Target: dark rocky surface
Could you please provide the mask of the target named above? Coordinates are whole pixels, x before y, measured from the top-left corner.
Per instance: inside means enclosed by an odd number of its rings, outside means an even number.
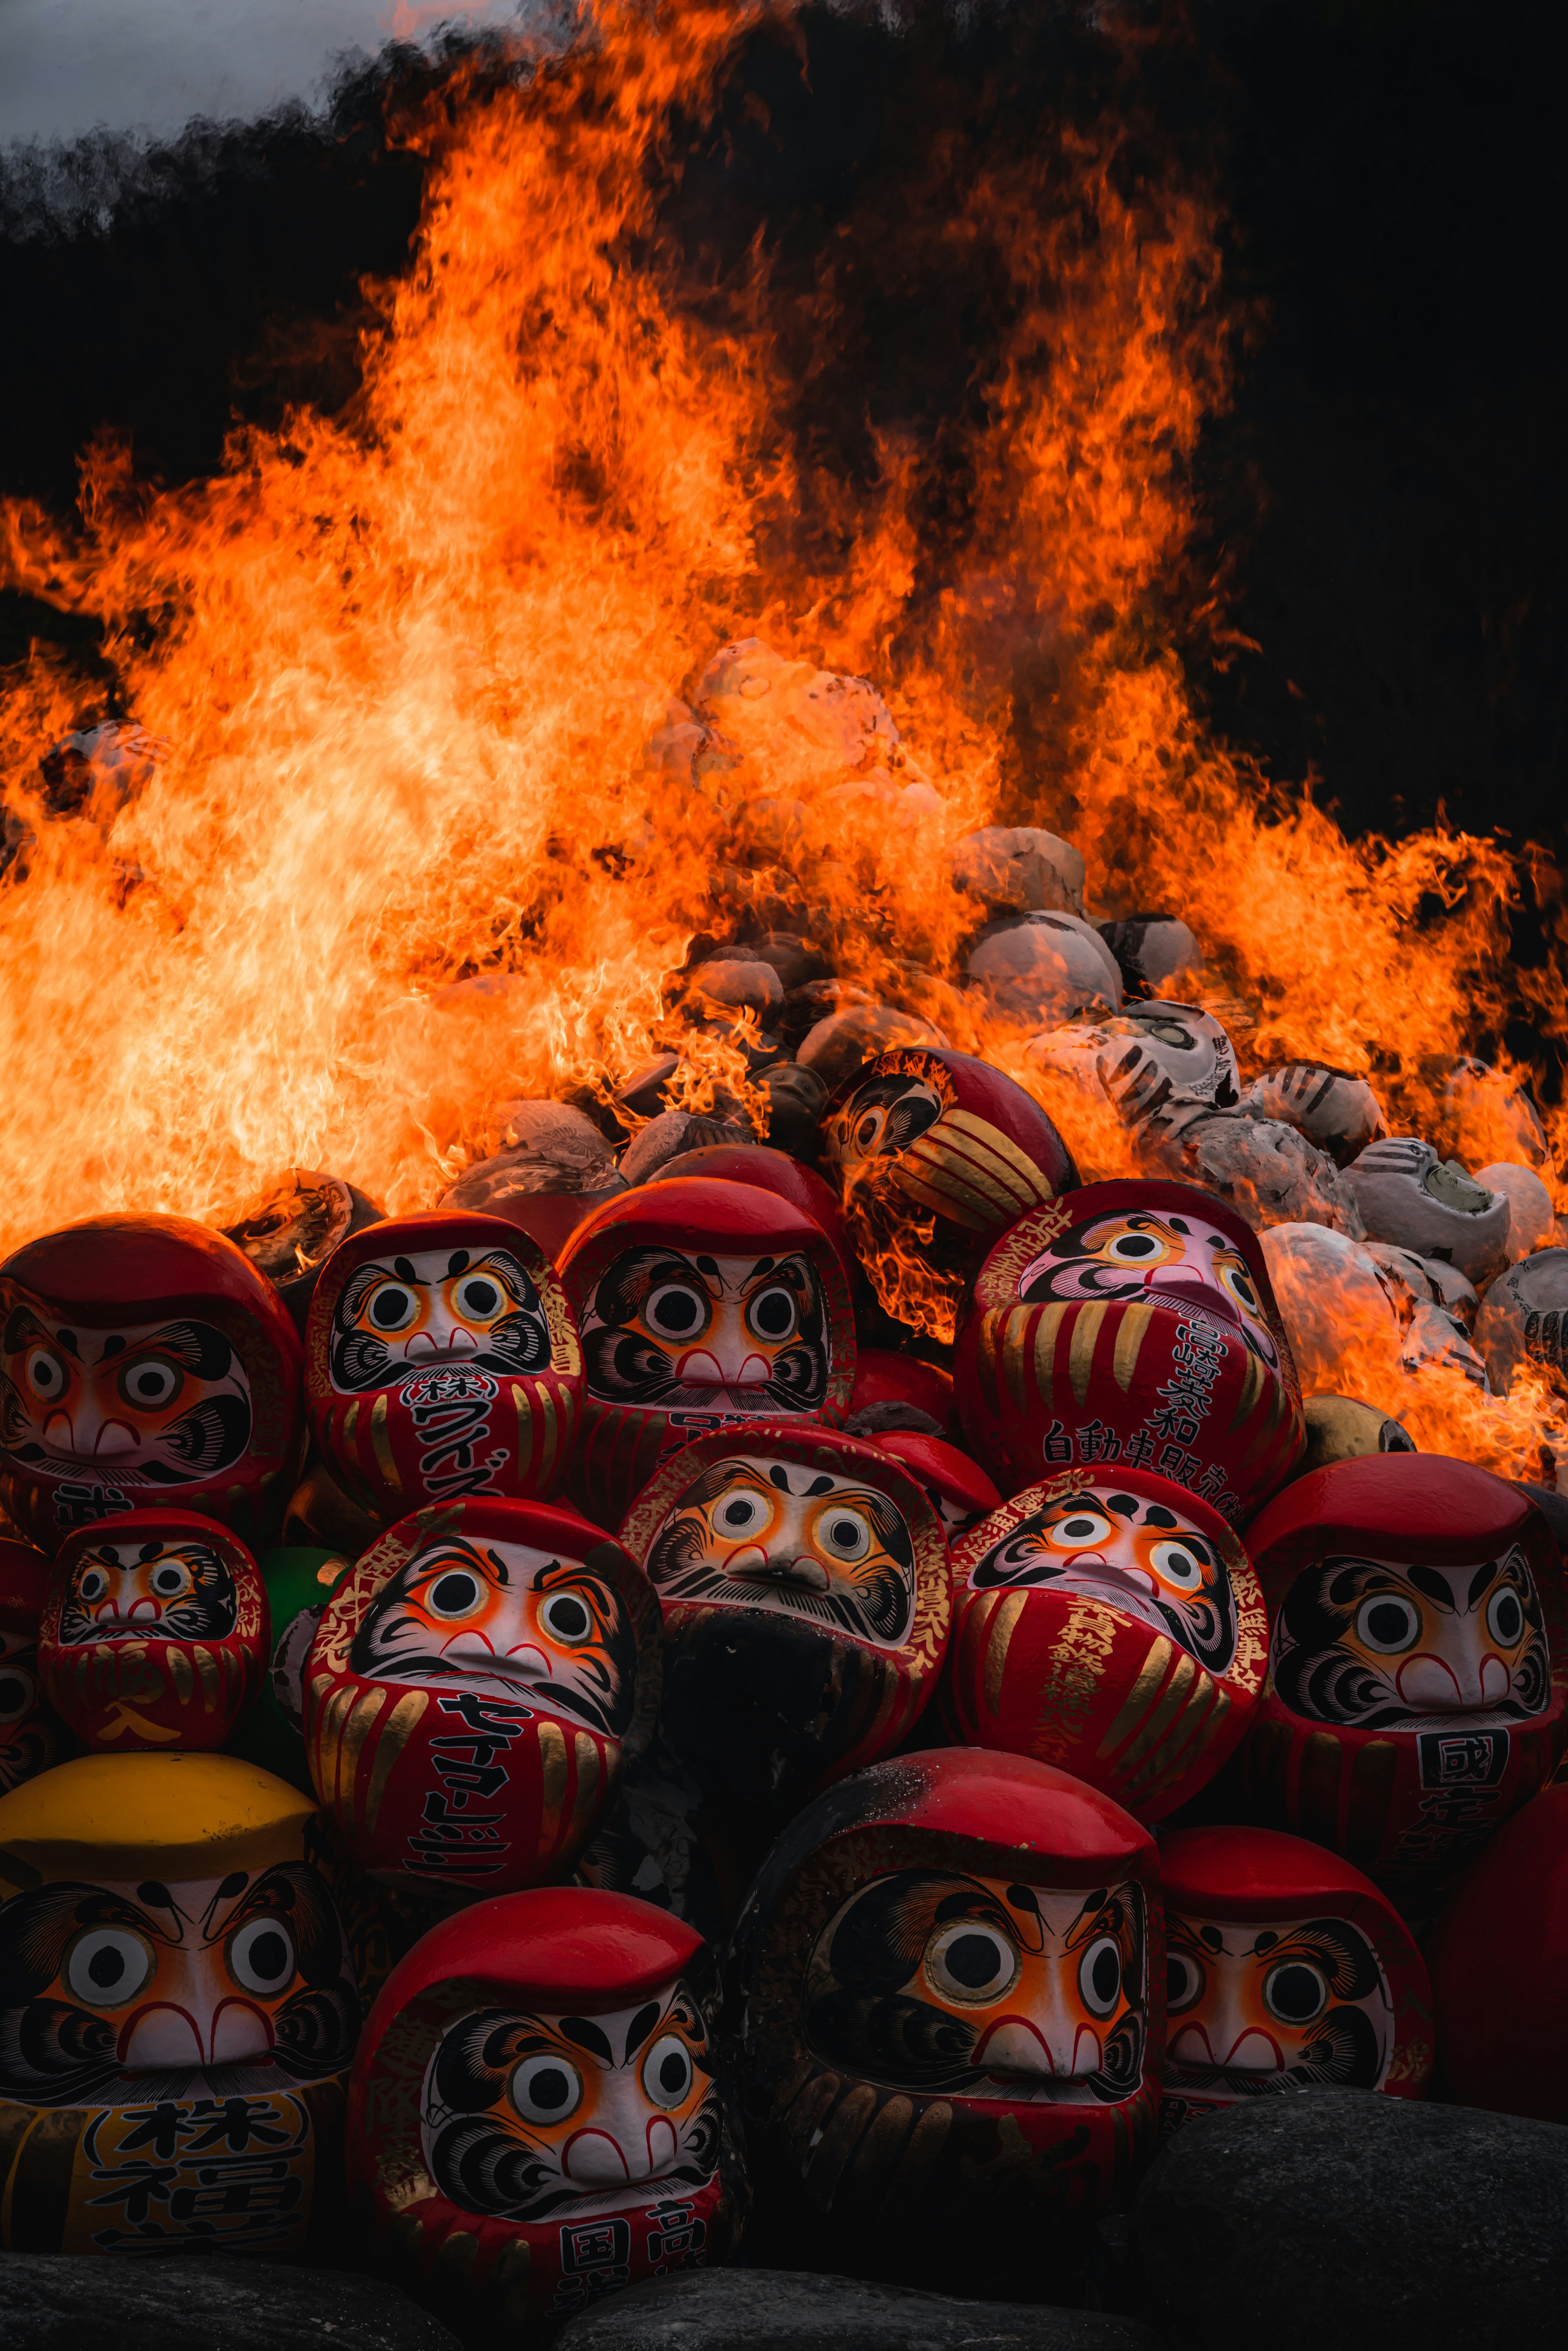
[[[1139,2308],[1172,2350],[1353,2351],[1561,2351],[1568,2309],[1568,2131],[1556,2125],[1350,2090],[1318,2090],[1226,2110],[1187,2124],[1145,2177],[1132,2213],[1132,2273]]]
[[[353,2274],[221,2257],[130,2258],[0,2253],[0,2351],[458,2351],[456,2336],[392,2285]]]
[[[1158,2351],[1157,2338],[1134,2319],[1076,2310],[966,2301],[882,2284],[809,2273],[737,2269],[699,2271],[643,2285],[602,2302],[566,2325],[556,2338],[561,2351]]]

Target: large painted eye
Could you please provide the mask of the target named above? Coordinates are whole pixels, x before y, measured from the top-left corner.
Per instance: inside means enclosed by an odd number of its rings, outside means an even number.
[[[1111,2015],[1122,1992],[1123,1967],[1121,1949],[1113,1938],[1104,1934],[1093,1940],[1083,1954],[1079,1969],[1079,1990],[1088,2011],[1100,2019]]]
[[[141,1936],[124,1928],[108,1928],[89,1930],[78,1938],[68,1953],[65,1972],[68,1987],[76,1997],[98,2007],[119,2007],[135,1997],[152,1977],[154,1964],[152,1951]]]
[[[1511,1648],[1517,1646],[1523,1635],[1525,1620],[1523,1608],[1518,1590],[1510,1584],[1495,1590],[1489,1602],[1486,1612],[1486,1624],[1492,1639],[1502,1648]]]
[[[1148,1555],[1151,1567],[1163,1583],[1179,1593],[1189,1595],[1199,1592],[1203,1587],[1207,1562],[1205,1555],[1193,1541],[1184,1537],[1160,1540],[1151,1546]]]
[[[1117,1531],[1112,1521],[1103,1512],[1092,1508],[1083,1508],[1068,1513],[1048,1527],[1045,1537],[1054,1547],[1077,1551],[1103,1544]]]
[[[180,1394],[184,1379],[178,1368],[162,1356],[146,1356],[130,1362],[120,1370],[117,1385],[124,1401],[138,1411],[158,1411],[172,1404]]]
[[[458,1311],[465,1319],[485,1324],[494,1319],[504,1303],[504,1294],[493,1279],[478,1274],[469,1274],[458,1283],[455,1295]]]
[[[420,1302],[417,1293],[406,1284],[389,1280],[377,1285],[361,1309],[363,1318],[374,1331],[385,1334],[393,1334],[409,1327],[418,1315]]]
[[[706,1293],[688,1284],[674,1282],[662,1285],[650,1294],[644,1311],[644,1319],[649,1328],[661,1335],[677,1339],[688,1338],[707,1326],[710,1302]]]
[[[1278,2020],[1290,2025],[1303,2025],[1315,2020],[1327,2004],[1330,1991],[1325,1978],[1316,1967],[1301,1960],[1286,1960],[1270,1970],[1263,1982],[1263,1998],[1268,2010]]]
[[[960,1920],[942,1928],[927,1944],[924,1963],[925,1973],[934,1989],[947,1999],[971,2004],[988,2004],[1004,1996],[1017,1980],[1020,1969],[1019,1956],[1009,1939],[991,1926],[976,1920]]]
[[[286,1926],[275,1917],[262,1915],[243,1924],[228,1941],[225,1956],[230,1976],[244,1990],[261,1996],[276,1996],[288,1987],[297,1970],[293,1940]]]
[[[873,1547],[873,1534],[868,1522],[859,1511],[841,1505],[829,1505],[817,1519],[814,1531],[821,1549],[834,1559],[845,1563],[853,1563],[867,1556]]]
[[[722,1536],[731,1540],[747,1537],[759,1532],[771,1521],[772,1510],[764,1497],[743,1488],[722,1496],[715,1512],[714,1524]]]
[[[1379,1593],[1364,1602],[1355,1617],[1355,1632],[1367,1647],[1381,1655],[1398,1655],[1412,1647],[1422,1627],[1419,1613],[1410,1599],[1395,1593]]]
[[[680,2105],[689,2094],[694,2079],[694,2065],[685,2043],[674,2034],[665,2034],[657,2040],[644,2059],[642,2070],[643,2085],[649,2098],[657,2105],[671,2109]]]
[[[1163,1228],[1134,1222],[1112,1229],[1092,1243],[1093,1255],[1111,1264],[1142,1267],[1166,1261],[1183,1253]]]
[[[27,1385],[35,1396],[44,1403],[55,1402],[66,1392],[70,1381],[70,1370],[64,1357],[49,1348],[37,1344],[29,1350],[25,1360],[24,1374]]]
[[[1195,1959],[1186,1951],[1167,1950],[1167,2011],[1172,2014],[1179,2013],[1192,2006],[1203,1991],[1206,1979],[1204,1970]]]
[[[551,1593],[539,1610],[539,1621],[544,1630],[557,1642],[569,1646],[580,1645],[590,1637],[594,1628],[593,1615],[586,1603],[579,1594],[570,1592]]]
[[[473,1573],[465,1569],[451,1569],[440,1574],[426,1591],[425,1603],[432,1614],[445,1620],[453,1620],[472,1614],[485,1599],[485,1587]]]
[[[88,1567],[78,1577],[77,1587],[78,1597],[88,1604],[96,1602],[108,1593],[110,1580],[108,1574],[101,1566]]]
[[[22,1719],[34,1709],[37,1703],[37,1685],[33,1675],[19,1665],[0,1662],[0,1725],[11,1725]]]
[[[857,1117],[852,1115],[848,1144],[855,1154],[862,1156],[871,1155],[881,1147],[886,1132],[887,1113],[884,1105],[874,1104],[862,1111]]]
[[[1262,1314],[1261,1303],[1251,1275],[1244,1260],[1238,1254],[1228,1252],[1216,1255],[1214,1268],[1218,1286],[1249,1313],[1260,1318]]]
[[[150,1589],[161,1600],[172,1600],[191,1588],[193,1580],[188,1568],[178,1561],[165,1560],[155,1566],[150,1578]]]
[[[507,2090],[515,2108],[527,2120],[541,2124],[556,2124],[569,2118],[581,2102],[584,2085],[576,2068],[564,2058],[553,2053],[538,2053],[520,2061],[510,2077]]]
[[[786,1286],[773,1283],[748,1299],[746,1313],[747,1323],[753,1334],[777,1344],[793,1334],[797,1322],[797,1304],[794,1293]]]

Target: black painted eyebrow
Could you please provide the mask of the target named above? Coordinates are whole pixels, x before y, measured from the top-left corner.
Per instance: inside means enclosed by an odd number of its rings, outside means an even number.
[[[660,2004],[653,2001],[639,2010],[631,2022],[625,2038],[624,2058],[629,2063],[634,2052],[647,2037],[659,2019]]]
[[[561,2019],[559,2030],[563,2037],[601,2059],[608,2065],[613,2066],[615,2063],[612,2049],[606,2034],[600,2026],[589,2020],[574,2017]]]

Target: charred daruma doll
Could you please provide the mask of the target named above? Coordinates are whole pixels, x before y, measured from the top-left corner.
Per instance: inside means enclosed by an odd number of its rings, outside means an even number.
[[[9,2252],[89,2253],[225,2252],[298,2256],[320,2207],[339,2206],[342,2102],[361,2008],[315,1805],[269,1775],[225,1756],[135,1753],[68,1761],[0,1800],[0,2231]]]
[[[152,1509],[101,1521],[69,1537],[54,1562],[40,1626],[38,1665],[46,1693],[68,1727],[89,1748],[113,1752],[145,1747],[214,1749],[222,1746],[258,1694],[269,1648],[269,1615],[266,1591],[256,1561],[227,1528],[196,1514]]]
[[[786,1829],[755,1883],[733,1940],[731,1990],[740,2036],[747,2157],[756,2202],[752,2258],[995,2297],[1040,2294],[1051,2261],[1077,2257],[1096,2215],[1124,2201],[1155,2140],[1163,2037],[1164,1934],[1154,1839],[1117,1805],[1068,1775],[1018,1757],[950,1750],[878,1763],[821,1797]]]
[[[622,1541],[643,1564],[663,1612],[664,1653],[661,1737],[714,1802],[744,1813],[759,1830],[776,1823],[822,1785],[896,1746],[933,1694],[947,1640],[950,1608],[946,1548],[933,1507],[904,1467],[873,1445],[790,1422],[756,1421],[706,1435],[665,1463],[639,1498],[622,1528]]]
[[[298,1335],[276,1291],[230,1240],[192,1221],[162,1215],[93,1217],[24,1246],[0,1268],[0,1494],[17,1522],[51,1554],[72,1529],[158,1502],[222,1520],[254,1546],[276,1531],[298,1468],[303,1443]]]
[[[645,1747],[659,1704],[659,1609],[640,1570],[621,1546],[569,1511],[544,1504],[465,1500],[418,1512],[389,1530],[334,1590],[310,1646],[304,1673],[305,1745],[313,1782],[359,1865],[376,1876],[461,1897],[517,1890],[566,1871],[610,1802],[622,1763]]]
[[[1228,1205],[1188,1186],[1126,1181],[1085,1187],[1022,1217],[991,1251],[977,1277],[954,1371],[967,1440],[1007,1491],[1072,1465],[1095,1473],[1147,1469],[1184,1486],[1238,1524],[1291,1473],[1306,1443],[1298,1379],[1256,1235]]]
[[[1548,1780],[1563,1745],[1568,1641],[1562,1560],[1544,1521],[1524,1491],[1466,1462],[1416,1453],[1348,1458],[1297,1480],[1255,1520],[1248,1534],[1270,1616],[1270,1679],[1245,1756],[1249,1791],[1279,1823],[1344,1855],[1404,1907],[1429,1903],[1508,1816]]]
[[[709,1431],[746,1419],[790,1416],[831,1424],[841,1420],[852,1391],[856,1350],[848,1287],[839,1253],[821,1228],[800,1207],[752,1186],[692,1177],[643,1186],[607,1204],[577,1230],[562,1260],[562,1280],[582,1332],[587,1383],[582,1437],[570,1469],[571,1496],[587,1516],[613,1526],[665,1458]]]
[[[1167,2130],[1218,2106],[1314,2087],[1350,2087],[1407,2097],[1425,2095],[1432,2073],[1432,1998],[1426,1968],[1409,1931],[1388,1901],[1359,1871],[1317,1844],[1262,1828],[1197,1827],[1174,1832],[1160,1841],[1160,1869],[1166,1912],[1167,1980],[1164,2123]]]
[[[431,1930],[398,1965],[373,2006],[356,2064],[350,2100],[349,2174],[354,2203],[396,2282],[442,2312],[513,2340],[631,2284],[727,2258],[743,2214],[742,2188],[715,2044],[716,1966],[694,1929],[639,1899],[558,1886],[487,1901]]]
[[[989,1245],[1019,1217],[1078,1186],[1077,1172],[1066,1145],[1044,1111],[1015,1082],[974,1056],[918,1047],[895,1047],[877,1056],[836,1095],[824,1119],[824,1163],[839,1185],[850,1233],[883,1307],[906,1320],[911,1278],[919,1284],[929,1322],[950,1325],[965,1283]]]
[[[45,1698],[38,1674],[37,1647],[39,1625],[50,1563],[45,1554],[27,1544],[0,1539],[0,1794],[5,1793],[57,1762],[67,1744],[59,1722]]]
[[[1241,1541],[1222,1519],[1184,1489],[1146,1472],[1065,1473],[1015,1496],[963,1538],[953,1550],[955,1623],[944,1702],[966,1743],[1026,1754],[1074,1773],[1145,1819],[1158,1819],[1199,1792],[1239,1744],[1264,1684],[1267,1624],[1258,1579]]]
[[[1443,2096],[1459,2104],[1559,2123],[1568,2118],[1568,1782],[1543,1791],[1500,1829],[1462,1880],[1438,1926],[1430,1950]]]
[[[581,1350],[559,1281],[543,1251],[519,1228],[497,1217],[438,1210],[373,1224],[341,1244],[325,1265],[309,1308],[306,1344],[306,1387],[312,1434],[331,1475],[375,1518],[385,1522],[425,1504],[484,1496],[517,1499],[548,1493],[558,1482],[574,1441],[581,1384]]]

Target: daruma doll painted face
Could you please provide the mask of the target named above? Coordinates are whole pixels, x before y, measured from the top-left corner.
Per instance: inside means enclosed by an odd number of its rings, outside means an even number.
[[[169,1216],[94,1217],[26,1245],[0,1267],[0,1494],[18,1523],[50,1553],[72,1529],[160,1501],[224,1520],[251,1544],[267,1539],[281,1519],[303,1447],[299,1341],[278,1295],[231,1241],[198,1224]]]
[[[59,1723],[44,1698],[38,1674],[38,1630],[50,1565],[46,1556],[31,1545],[0,1539],[0,1794],[9,1792],[59,1761],[63,1743]]]
[[[1127,1181],[1084,1187],[1021,1218],[992,1249],[978,1275],[954,1370],[967,1440],[1007,1491],[1068,1466],[1101,1471],[1149,1470],[1184,1486],[1238,1524],[1291,1471],[1306,1443],[1298,1380],[1257,1237],[1227,1204],[1188,1186]]]
[[[1246,1754],[1249,1788],[1279,1823],[1344,1855],[1401,1901],[1424,1902],[1476,1853],[1500,1823],[1548,1780],[1563,1746],[1568,1634],[1562,1560],[1544,1521],[1523,1491],[1470,1464],[1425,1454],[1395,1454],[1343,1459],[1296,1481],[1253,1523],[1249,1537],[1270,1615],[1270,1681]]]
[[[306,1381],[312,1434],[332,1475],[376,1518],[390,1520],[424,1504],[484,1496],[517,1499],[549,1492],[559,1479],[574,1440],[581,1384],[581,1351],[559,1281],[542,1249],[514,1225],[481,1214],[432,1212],[376,1223],[339,1246],[321,1271],[308,1319]]]
[[[306,2248],[316,2197],[337,2182],[345,2079],[360,2022],[360,2003],[314,1803],[254,1767],[221,1755],[132,1753],[69,1761],[0,1799],[0,2211],[7,2251],[83,2253],[181,2252],[297,2255]]]
[[[749,1185],[694,1177],[643,1186],[608,1203],[576,1231],[562,1261],[562,1279],[582,1332],[586,1373],[583,1434],[570,1473],[573,1498],[587,1515],[615,1524],[664,1458],[704,1434],[744,1419],[789,1416],[832,1423],[843,1418],[852,1391],[855,1364],[852,1314],[842,1264],[823,1229],[798,1205]]]
[[[746,2142],[764,2247],[817,2269],[971,2291],[977,2276],[998,2295],[1020,2292],[1043,2256],[1071,2253],[1098,2212],[1124,2196],[1155,2138],[1163,2035],[1164,1941],[1154,1839],[1118,1806],[1068,1775],[1019,1757],[948,1750],[884,1761],[829,1791],[789,1825],[761,1870],[736,1930],[733,1993],[741,2019]]]
[[[622,1762],[643,1750],[658,1707],[659,1608],[640,1570],[621,1546],[571,1513],[545,1504],[468,1501],[426,1510],[399,1522],[379,1540],[335,1590],[311,1643],[304,1672],[305,1744],[313,1782],[361,1866],[380,1877],[466,1895],[510,1892],[566,1871],[611,1801]]]
[[[39,1667],[46,1692],[65,1723],[90,1748],[114,1752],[146,1747],[213,1750],[222,1745],[256,1697],[270,1647],[267,1593],[255,1560],[227,1528],[195,1514],[153,1509],[99,1522],[69,1537],[54,1562],[40,1626]]]
[[[946,1687],[955,1722],[967,1743],[1023,1753],[1073,1772],[1145,1819],[1158,1819],[1197,1793],[1239,1745],[1263,1687],[1267,1633],[1260,1590],[1244,1545],[1224,1520],[1180,1487],[1143,1471],[1086,1478],[1069,1471],[1017,1495],[960,1540],[953,1552],[955,1625]]]
[[[374,2005],[356,2064],[350,2101],[349,2175],[357,2201],[370,2205],[382,2261],[403,2286],[450,2314],[455,2294],[465,2316],[528,2334],[531,2323],[569,2314],[622,2287],[726,2258],[741,2219],[740,2182],[714,2036],[716,1980],[711,1952],[693,1928],[635,1897],[555,1886],[486,1901],[428,1932],[393,1971]]]
[[[949,1632],[949,1580],[946,1545],[931,1503],[903,1466],[875,1446],[799,1423],[755,1421],[706,1436],[664,1464],[628,1513],[621,1539],[643,1564],[663,1612],[664,1656],[661,1735],[712,1799],[778,1817],[826,1782],[895,1747],[933,1694]]]
[[[1160,1842],[1160,1865],[1166,1922],[1167,2001],[1164,2121],[1167,2130],[1215,2107],[1312,2087],[1352,2087],[1410,2098],[1425,2095],[1432,2071],[1432,2002],[1426,1968],[1409,1931],[1387,1899],[1345,1860],[1303,1839],[1257,1827],[1197,1827],[1174,1832]]]

